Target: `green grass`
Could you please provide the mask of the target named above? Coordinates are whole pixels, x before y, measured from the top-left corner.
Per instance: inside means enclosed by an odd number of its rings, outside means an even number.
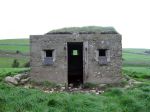
[[[149,49],[142,49],[138,48],[140,49],[134,48],[124,48],[123,51],[124,52],[137,53],[143,53],[147,50]]]
[[[52,94],[44,93],[41,91],[33,89],[26,89],[18,87],[9,86],[5,84],[0,84],[0,108],[1,106],[0,111],[3,112],[149,112],[150,106],[149,99],[150,101],[150,85],[140,85],[136,88],[129,89],[125,90],[120,88],[113,88],[101,95],[88,94],[74,93],[54,93]]]
[[[22,53],[28,53],[29,51],[29,46],[27,45],[28,46],[16,45],[0,45],[0,50],[2,51],[13,52],[20,51]]]
[[[13,60],[16,59],[18,60],[20,64],[19,67],[23,67],[25,63],[29,61],[29,59],[27,58],[22,57],[20,58],[4,57],[0,57],[0,68],[11,68],[12,66]]]
[[[150,55],[144,53],[145,50],[148,50],[146,49],[123,49],[123,60],[124,58],[123,62],[123,66],[142,66],[140,67],[146,66],[144,67],[150,66]]]
[[[146,79],[150,79],[150,55],[143,53],[147,50],[149,49],[136,49],[126,48],[128,49],[123,49],[123,73],[124,73],[133,78]]]
[[[0,56],[0,68],[10,68],[12,65],[14,59],[15,59],[12,53],[16,53],[16,51],[20,51],[22,53],[29,53],[29,39],[9,39],[5,40],[0,40],[0,55],[2,51],[3,52],[2,54],[4,55],[4,52],[8,52],[7,53],[5,57],[3,56]],[[23,67],[24,64],[29,61],[29,58],[28,57],[20,56],[15,58],[18,59],[19,63],[20,63],[20,67]],[[10,55],[9,53],[10,51]]]
[[[4,40],[0,40],[0,44],[24,44],[22,45],[27,44],[29,45],[29,39],[6,39]]]
[[[150,55],[135,54],[130,53],[123,53],[123,60],[124,58],[123,65],[126,66],[150,66]]]
[[[10,85],[5,84],[4,82],[0,82],[0,112],[53,112],[149,112],[150,108],[150,102],[149,104],[150,96],[150,82],[146,83],[139,84],[127,89],[121,88],[110,88],[106,90],[103,94],[99,95],[92,94],[86,93],[68,93],[64,92],[60,93],[53,93],[51,94],[42,92],[42,91],[35,89],[26,89],[21,87],[17,87]],[[28,70],[27,68],[1,68],[0,71],[0,81],[5,78],[4,77],[9,75],[12,76],[23,71]],[[132,73],[131,71],[136,71],[137,74],[148,74],[150,73],[149,68],[141,67],[124,67],[123,69],[128,71]],[[131,77],[136,78],[142,78],[140,77],[136,77],[132,75],[131,76]],[[127,74],[125,75],[129,75],[131,74]]]
[[[129,76],[135,78],[149,79],[150,79],[150,67],[123,67],[123,71]]]
[[[23,53],[29,53],[29,39],[9,39],[5,40],[0,40],[0,50],[3,51],[12,52],[16,52],[17,50]]]

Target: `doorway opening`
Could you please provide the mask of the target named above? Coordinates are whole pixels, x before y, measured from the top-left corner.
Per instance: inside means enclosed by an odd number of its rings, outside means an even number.
[[[73,86],[77,86],[81,84],[83,84],[83,43],[81,42],[69,42],[67,43],[68,51],[68,84],[73,84]]]

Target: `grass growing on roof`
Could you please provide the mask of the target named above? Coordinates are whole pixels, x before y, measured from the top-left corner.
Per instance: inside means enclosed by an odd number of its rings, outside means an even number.
[[[116,30],[112,27],[108,27],[94,26],[87,26],[83,27],[68,27],[59,29],[53,30],[47,33],[58,32],[72,32],[70,33],[77,32],[107,32],[111,31],[112,32],[116,32]]]

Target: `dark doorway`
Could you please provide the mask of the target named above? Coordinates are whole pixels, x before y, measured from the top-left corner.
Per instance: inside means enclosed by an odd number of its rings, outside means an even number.
[[[73,86],[76,86],[83,83],[83,43],[81,42],[68,42],[67,46],[68,48],[68,84],[73,84]]]

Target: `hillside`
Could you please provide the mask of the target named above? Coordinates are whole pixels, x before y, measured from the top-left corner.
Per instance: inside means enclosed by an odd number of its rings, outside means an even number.
[[[29,39],[9,39],[5,40],[0,40],[0,68],[10,68],[14,60],[17,59],[19,61],[20,65],[20,67],[23,67],[25,64],[26,63],[29,61]]]
[[[147,49],[135,49],[131,48],[129,49],[128,47],[127,49],[123,49],[123,57],[124,61],[123,59],[123,65],[126,66],[150,66],[150,54],[145,53],[145,51],[149,50]]]
[[[29,51],[29,39],[8,39],[4,40],[0,40],[0,51],[3,51],[8,52],[6,51],[13,53],[17,51],[17,50],[21,52],[22,53],[28,53]]]
[[[18,44],[25,45],[29,45],[29,39],[3,39],[5,40],[0,40],[0,44]]]

